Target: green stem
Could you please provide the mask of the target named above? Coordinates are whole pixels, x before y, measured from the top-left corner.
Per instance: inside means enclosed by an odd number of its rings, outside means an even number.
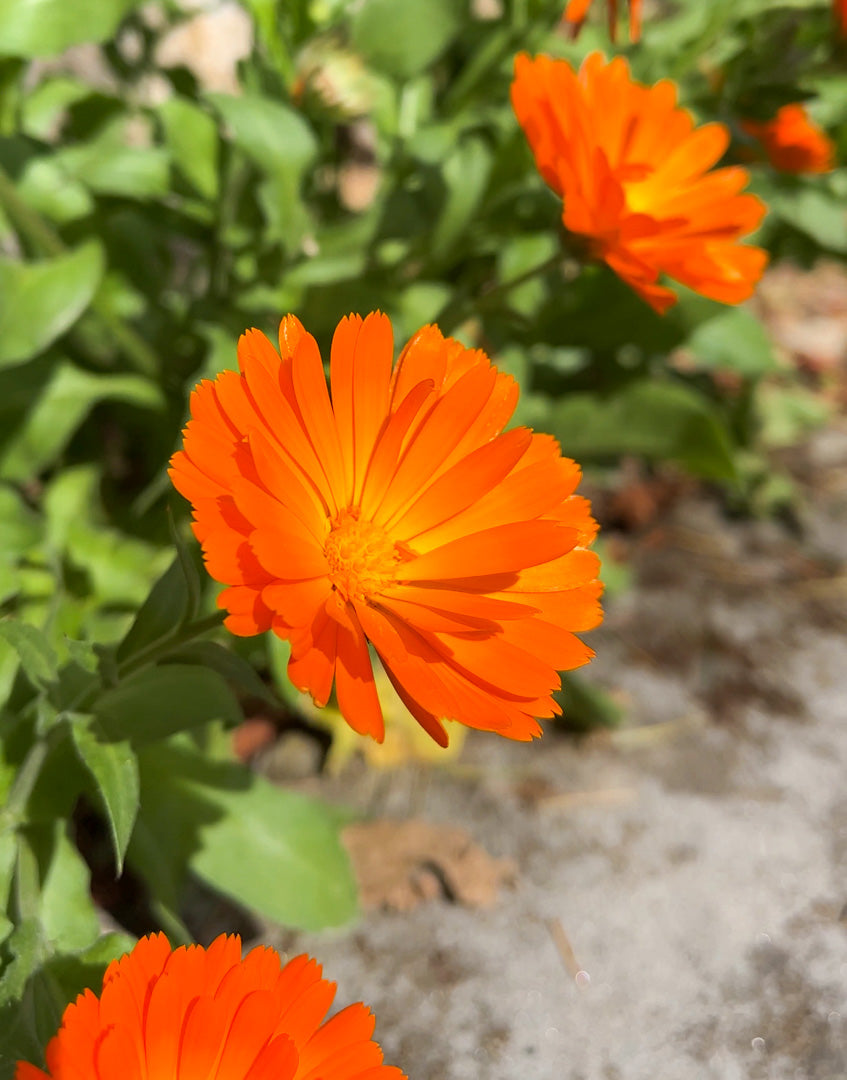
[[[3,826],[17,826],[22,817],[25,806],[34,788],[42,767],[50,752],[64,736],[64,731],[58,725],[51,728],[47,733],[32,744],[16,774],[7,797],[6,804],[0,817],[0,832]]]
[[[479,310],[489,306],[492,301],[502,297],[514,289],[537,277],[541,276],[562,263],[564,256],[563,252],[557,251],[554,255],[526,271],[507,281],[499,283],[495,282],[482,289],[476,298],[465,298],[446,308],[437,321],[442,332],[449,333],[459,324]]]
[[[0,201],[19,233],[35,247],[48,256],[60,256],[66,252],[66,248],[60,237],[48,223],[21,198],[14,183],[5,171],[0,166]],[[159,359],[144,339],[112,312],[102,297],[95,294],[91,306],[120,349],[138,371],[149,376],[155,376],[159,369]]]
[[[542,262],[505,282],[494,284],[482,291],[479,300],[480,305],[490,303],[492,299],[496,299],[529,281],[537,277],[542,276],[550,270],[560,266],[563,261],[563,254],[560,250]]]
[[[227,615],[225,611],[219,611],[187,623],[172,636],[164,641],[154,643],[130,657],[118,666],[118,674],[121,679],[142,667],[147,666],[183,645],[219,627]]]

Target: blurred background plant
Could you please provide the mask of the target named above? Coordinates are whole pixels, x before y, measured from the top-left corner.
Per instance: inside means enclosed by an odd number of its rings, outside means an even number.
[[[339,834],[343,813],[262,780],[233,759],[231,734],[248,711],[281,724],[339,726],[315,717],[286,683],[282,642],[210,638],[220,622],[180,503],[164,475],[196,380],[235,365],[236,336],[252,324],[273,334],[282,313],[295,311],[325,348],[341,314],[383,308],[401,341],[429,320],[486,351],[522,384],[518,420],[553,433],[586,468],[601,518],[613,527],[642,528],[656,503],[693,480],[719,486],[733,512],[793,515],[798,497],[777,455],[844,400],[833,369],[846,341],[797,342],[783,323],[779,273],[750,305],[730,309],[685,290],[667,316],[658,316],[606,268],[563,255],[559,200],[542,182],[508,101],[513,58],[522,49],[579,61],[593,49],[611,50],[603,8],[595,3],[576,41],[562,21],[563,0],[182,0],[0,0],[0,702],[0,1069],[6,1077],[16,1054],[37,1054],[68,998],[135,934],[162,925],[176,941],[191,936],[185,889],[211,886],[242,906],[293,926],[340,925],[356,913],[355,887]],[[672,78],[699,121],[721,120],[734,136],[728,159],[747,164],[770,213],[753,241],[801,267],[846,257],[847,75],[828,0],[644,0],[641,43],[618,42],[641,81]],[[797,102],[834,143],[831,171],[788,169],[761,128]],[[563,690],[564,713],[578,730],[617,720],[620,708],[595,687],[570,679]],[[609,594],[627,587],[612,537],[604,549]],[[337,766],[352,751],[335,733],[329,761]],[[762,326],[762,314],[775,324],[779,347]]]

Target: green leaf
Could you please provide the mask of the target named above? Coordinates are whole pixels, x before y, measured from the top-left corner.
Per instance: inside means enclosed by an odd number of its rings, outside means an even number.
[[[453,0],[367,0],[358,7],[352,23],[352,38],[355,48],[376,68],[402,79],[406,79],[424,70],[443,52],[460,26],[462,7]]]
[[[226,683],[216,672],[187,664],[169,664],[147,669],[125,679],[116,687],[107,691],[98,698],[93,707],[105,737],[111,740],[129,739],[135,746],[161,739],[176,732],[188,730],[212,720],[219,720],[234,726],[243,719],[239,705]]]
[[[91,302],[102,274],[103,264],[101,248],[92,240],[73,251],[55,258],[31,263],[0,259],[0,367],[22,362],[38,354],[71,327]]]
[[[84,371],[67,362],[62,362],[57,365],[26,413],[0,454],[0,478],[26,481],[54,462],[94,405],[103,400],[119,400],[143,408],[161,409],[163,401],[160,389],[144,377],[133,375],[99,375]]]
[[[549,230],[542,233],[520,233],[503,244],[498,257],[499,280],[503,282],[514,281],[542,266],[554,256],[558,247],[556,235]],[[509,289],[505,300],[509,308],[527,316],[536,309],[544,297],[545,287],[541,278],[532,277],[523,284]]]
[[[324,805],[291,791],[275,787],[259,776],[252,776],[248,788],[216,792],[213,800],[223,815],[200,831],[200,848],[190,861],[194,872],[225,894],[284,925],[310,929],[347,924],[357,913],[356,890],[346,853],[339,838],[337,821]]]
[[[209,884],[239,902],[285,925],[309,929],[347,923],[356,913],[356,892],[348,858],[339,837],[340,812],[293,792],[276,788],[237,764],[209,762],[190,747],[170,743],[141,753],[142,805],[139,821],[144,823],[150,848],[141,870],[148,875],[179,877],[181,863],[187,859],[193,871]],[[135,836],[130,847],[130,862],[138,855]]]
[[[809,186],[804,186],[793,191],[776,191],[771,195],[770,210],[790,225],[804,233],[825,249],[841,253],[847,253],[847,212],[843,199],[823,190]]]
[[[170,552],[165,549],[160,550],[105,525],[101,519],[99,487],[100,477],[97,467],[86,465],[66,468],[59,472],[47,487],[43,502],[47,524],[47,538],[50,545],[59,550],[64,550],[77,569],[84,570],[90,579],[92,592],[102,604],[140,606],[149,593],[152,578],[163,572],[170,558]],[[120,628],[120,633],[125,632],[125,625]]]
[[[173,635],[189,614],[189,592],[182,560],[178,556],[166,572],[154,585],[147,599],[138,612],[128,632],[117,648],[117,661],[123,662],[147,647],[166,640]]]
[[[437,316],[453,295],[451,288],[443,282],[419,280],[409,285],[397,299],[395,306],[391,313],[396,340],[408,340],[422,326],[435,321]]]
[[[582,676],[572,672],[564,672],[562,676],[562,689],[556,692],[555,697],[563,709],[562,715],[556,722],[572,731],[586,732],[600,727],[614,727],[620,724],[624,715],[624,708],[604,690]]]
[[[5,943],[5,948],[11,955],[12,959],[4,969],[0,978],[0,1007],[19,998],[22,994],[28,978],[36,968],[43,953],[42,933],[38,919],[28,918],[19,922]]]
[[[730,371],[747,378],[755,378],[774,370],[778,367],[770,339],[759,321],[748,311],[742,308],[730,308],[697,326],[683,347],[694,356],[699,367]]]
[[[210,200],[217,196],[218,186],[218,131],[214,120],[198,106],[185,98],[174,97],[160,105],[159,114],[163,123],[167,143],[176,166],[201,195]]]
[[[216,642],[208,641],[193,641],[174,651],[170,656],[173,661],[178,662],[201,665],[215,671],[230,683],[234,683],[244,691],[275,706],[280,704],[259,676],[253,666],[240,656]]]
[[[616,394],[606,397],[585,393],[572,394],[551,406],[541,402],[537,425],[546,426],[560,440],[564,453],[581,461],[614,458],[624,454],[636,454],[650,459],[675,461],[696,475],[713,480],[734,480],[736,475],[729,436],[718,415],[700,395],[683,385],[667,381],[639,380],[628,384]]]
[[[291,251],[298,245],[310,220],[300,192],[302,176],[317,156],[318,145],[314,133],[299,113],[278,102],[256,94],[246,94],[238,97],[212,93],[209,97],[221,115],[233,141],[265,177],[258,190],[258,199],[269,226],[270,237],[281,239]]]
[[[44,634],[34,626],[20,621],[5,618],[0,621],[0,641],[3,641],[17,653],[22,668],[34,686],[46,686],[56,678],[57,670],[57,660],[56,655]]]
[[[82,145],[66,147],[55,154],[53,160],[67,175],[96,193],[144,200],[166,195],[170,188],[170,160],[168,152],[164,148],[137,144],[129,126],[129,118],[121,116],[109,123],[92,139]]]
[[[25,502],[15,489],[8,485],[0,484],[0,555],[23,555],[41,540],[43,528],[40,518]]]
[[[446,186],[447,194],[443,209],[430,238],[430,249],[435,256],[441,256],[461,237],[476,211],[485,193],[491,168],[491,153],[485,140],[478,137],[472,137],[463,141],[445,161],[442,171],[442,177]]]
[[[265,175],[272,176],[291,174],[299,178],[316,157],[318,145],[312,129],[300,114],[282,103],[254,93],[247,93],[237,97],[220,93],[207,95],[220,114],[234,142]]]
[[[122,872],[124,857],[138,811],[139,801],[139,779],[137,761],[128,741],[106,742],[100,740],[89,718],[79,717],[72,720],[71,729],[75,746],[81,760],[91,774],[101,798],[108,819],[118,875]]]
[[[55,740],[39,772],[34,786],[26,805],[26,817],[29,822],[49,823],[61,818],[69,820],[80,795],[94,791],[90,775],[80,761],[71,740],[69,723],[63,719],[51,729],[50,735]]]
[[[104,41],[113,35],[123,17],[143,0],[74,0],[73,4],[65,0],[0,0],[0,56],[40,57],[53,56],[78,43]]]
[[[99,935],[99,922],[90,893],[90,873],[75,846],[66,835],[66,824],[60,820],[26,830],[26,837],[38,859],[41,875],[41,899],[39,915],[45,938],[55,951],[69,952],[89,946]]]
[[[70,106],[91,96],[93,91],[91,86],[77,79],[64,76],[58,76],[41,81],[24,99],[21,109],[21,127],[24,133],[38,140],[48,140],[55,135],[63,116]]]
[[[293,684],[288,676],[287,669],[291,653],[290,641],[280,638],[275,633],[269,633],[264,636],[267,644],[269,666],[274,685],[283,700],[296,709],[300,706],[303,700],[303,695]]]
[[[90,213],[94,207],[94,202],[88,190],[78,181],[72,179],[49,158],[35,158],[27,164],[18,182],[18,193],[34,210],[61,224],[75,220]]]
[[[122,933],[108,933],[87,948],[72,954],[53,956],[30,975],[22,989],[20,1000],[0,1009],[0,1076],[7,1077],[3,1070],[6,1061],[13,1062],[19,1059],[41,1063],[45,1045],[58,1029],[64,1009],[85,989],[100,990],[105,969],[109,962],[129,951],[134,943],[133,939]]]

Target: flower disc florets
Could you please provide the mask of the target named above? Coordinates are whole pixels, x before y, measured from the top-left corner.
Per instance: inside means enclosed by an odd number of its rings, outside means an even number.
[[[379,593],[395,581],[395,568],[399,561],[399,554],[393,540],[383,528],[369,521],[360,519],[358,509],[352,508],[344,511],[335,519],[325,545],[330,581],[346,600],[364,600]]]

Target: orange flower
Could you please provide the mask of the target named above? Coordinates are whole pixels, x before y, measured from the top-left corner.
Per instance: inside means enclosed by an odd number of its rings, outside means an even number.
[[[842,37],[847,37],[847,0],[833,0],[833,10],[836,22],[837,29]]]
[[[550,693],[561,686],[557,671],[585,664],[593,654],[574,634],[600,622],[598,558],[585,548],[597,531],[586,499],[572,495],[581,474],[552,438],[523,428],[502,431],[517,404],[518,386],[479,350],[469,350],[429,325],[413,336],[393,368],[392,328],[385,314],[343,318],[331,344],[330,399],[317,344],[293,315],[281,321],[280,356],[262,333],[251,329],[238,342],[240,373],[228,371],[194,390],[183,450],[172,457],[172,482],[194,504],[194,527],[212,577],[228,585],[217,601],[230,613],[225,623],[235,634],[250,635],[270,629],[292,644],[288,673],[294,685],[325,705],[334,682],[339,709],[356,732],[383,739],[383,720],[374,682],[369,641],[406,707],[438,743],[448,745],[441,717],[525,741],[541,732],[536,719],[561,711]]]
[[[381,1048],[371,1039],[375,1018],[362,1003],[351,1005],[323,1023],[335,993],[335,984],[321,977],[321,966],[303,954],[281,968],[279,955],[272,948],[256,947],[242,960],[240,938],[221,934],[208,949],[198,946],[173,950],[162,933],[141,939],[129,954],[109,964],[99,998],[89,989],[66,1008],[60,1029],[45,1049],[47,1072],[19,1061],[14,1080],[175,1080],[405,1080],[401,1070],[383,1065]]]
[[[664,312],[677,300],[674,291],[657,283],[663,273],[706,296],[730,304],[748,299],[768,259],[763,250],[738,244],[739,238],[756,228],[766,208],[757,197],[741,193],[749,174],[739,166],[709,171],[725,152],[730,138],[724,124],[712,123],[696,129],[689,113],[676,105],[676,87],[666,79],[649,88],[633,80],[623,57],[607,63],[600,53],[591,54],[576,73],[566,61],[521,55],[516,58],[511,100],[544,180],[564,199],[563,222],[568,231],[588,239],[592,255],[603,260],[657,311]]]
[[[823,173],[833,170],[835,145],[820,128],[812,121],[803,105],[796,103],[782,106],[773,119],[763,123],[748,120],[741,123],[742,129],[760,142],[769,161],[774,168],[789,173]]]
[[[586,17],[593,0],[569,0],[563,16],[564,21],[571,24],[573,36],[577,36]],[[630,40],[634,43],[639,40],[641,29],[641,14],[642,0],[629,0],[629,30]],[[607,0],[609,31],[612,41],[616,39],[617,21],[617,0]]]

